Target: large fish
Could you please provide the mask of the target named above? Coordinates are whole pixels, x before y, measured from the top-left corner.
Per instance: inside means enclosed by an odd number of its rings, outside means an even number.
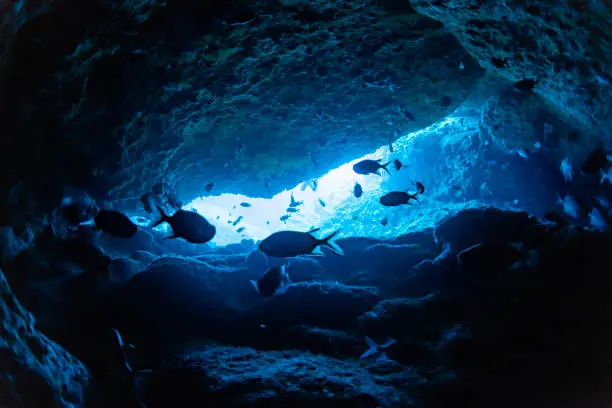
[[[340,231],[338,230],[334,232],[322,239],[315,238],[312,234],[320,229],[318,227],[307,232],[291,231],[279,231],[272,234],[259,243],[259,249],[267,255],[277,257],[284,258],[310,254],[319,246],[325,246],[329,248],[340,255],[343,255],[343,250],[331,241]]]

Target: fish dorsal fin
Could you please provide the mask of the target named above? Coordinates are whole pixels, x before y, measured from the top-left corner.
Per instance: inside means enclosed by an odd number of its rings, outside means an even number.
[[[316,228],[314,228],[308,231],[307,234],[311,234],[320,230],[320,228],[318,227]]]
[[[367,345],[371,348],[376,348],[378,347],[375,341],[368,336],[365,336],[365,340]]]

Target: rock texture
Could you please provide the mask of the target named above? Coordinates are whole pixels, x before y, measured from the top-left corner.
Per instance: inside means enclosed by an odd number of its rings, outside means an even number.
[[[439,23],[417,13],[406,2],[338,1],[254,1],[193,3],[188,1],[98,2],[90,4],[61,0],[52,2],[27,3],[28,14],[16,5],[3,24],[8,41],[0,74],[3,165],[13,170],[2,181],[2,193],[9,194],[8,207],[16,212],[36,215],[43,207],[56,205],[66,182],[83,188],[99,199],[107,199],[124,208],[140,208],[139,197],[161,179],[177,185],[185,201],[203,193],[205,183],[216,182],[214,193],[237,192],[266,197],[308,178],[317,176],[348,159],[387,143],[397,136],[441,120],[463,101],[483,71]]]
[[[57,407],[70,408],[84,406],[90,389],[91,379],[87,369],[77,359],[37,330],[33,316],[24,310],[13,294],[1,270],[0,271],[0,392],[2,406],[18,408],[39,407]]]
[[[194,255],[164,254],[163,241],[153,240],[150,247],[124,248],[120,262],[115,258],[110,278],[89,281],[81,271],[59,279],[45,274],[54,269],[44,266],[52,259],[41,250],[38,261],[27,265],[31,283],[16,292],[30,305],[45,304],[32,312],[45,317],[39,325],[78,356],[114,398],[122,398],[115,390],[116,379],[106,372],[117,348],[107,328],[118,328],[126,342],[137,346],[129,351],[129,362],[138,376],[136,394],[150,407],[182,406],[184,400],[222,406],[272,407],[285,402],[294,406],[337,406],[341,404],[369,407],[413,406],[418,407],[454,406],[452,402],[465,401],[466,407],[515,406],[585,406],[584,395],[590,396],[589,406],[603,406],[610,401],[609,387],[612,334],[609,310],[612,289],[610,235],[574,227],[561,228],[544,224],[527,214],[488,207],[465,210],[447,218],[434,229],[386,240],[350,238],[336,241],[345,249],[345,254],[302,259],[289,266],[301,278],[284,293],[267,299],[254,291],[248,281],[262,275],[261,264],[248,260],[254,248],[237,245]],[[491,251],[480,252],[476,259],[459,261],[456,255],[477,243],[498,248],[518,241],[538,254],[534,262],[514,265]],[[368,358],[359,359],[368,348],[365,335],[382,345],[390,337],[396,342]],[[17,269],[13,263],[6,273],[13,280]],[[139,264],[135,273],[130,259]]]
[[[500,2],[461,0],[411,0],[411,4],[420,12],[441,22],[451,31],[470,54],[486,69],[496,71],[502,76],[514,82],[528,78],[540,80],[534,91],[545,98],[564,117],[588,130],[598,137],[604,136],[608,138],[612,136],[609,129],[612,106],[612,10],[608,2],[594,1],[576,1],[562,2],[509,0]]]

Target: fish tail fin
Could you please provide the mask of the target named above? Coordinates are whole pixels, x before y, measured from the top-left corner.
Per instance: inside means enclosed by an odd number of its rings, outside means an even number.
[[[381,168],[385,171],[390,175],[391,174],[387,167],[391,162],[390,161],[384,164],[381,164],[380,167]]]
[[[377,353],[379,351],[378,346],[374,340],[367,336],[365,336],[365,340],[367,345],[368,345],[368,350],[367,350],[363,353],[360,355],[360,359],[364,359],[372,355]]]
[[[155,228],[156,227],[164,222],[168,222],[169,221],[169,217],[168,216],[163,210],[160,206],[157,205],[155,206],[159,214],[160,218],[151,225],[150,226],[151,228]]]
[[[419,198],[418,200],[418,194],[420,193],[416,193],[412,195],[411,194],[411,198],[418,202],[420,202]]]
[[[260,293],[259,289],[257,285],[257,282],[253,280],[250,280],[249,282],[258,294],[259,293]]]
[[[318,240],[318,245],[327,247],[337,254],[340,255],[344,255],[344,252],[342,248],[338,245],[331,241],[341,230],[339,229],[329,235],[325,237],[322,239]]]

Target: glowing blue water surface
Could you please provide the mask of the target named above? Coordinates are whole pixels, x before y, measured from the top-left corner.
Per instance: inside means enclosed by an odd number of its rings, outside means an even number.
[[[419,135],[433,131],[428,129],[409,134],[400,138],[393,143],[394,153],[390,152],[388,146],[381,147],[374,152],[363,157],[357,158],[329,172],[318,179],[318,187],[316,191],[301,184],[290,190],[283,191],[269,199],[248,197],[240,194],[224,194],[217,196],[204,196],[196,199],[186,205],[185,209],[194,210],[203,215],[217,227],[217,233],[212,242],[217,245],[225,245],[239,242],[244,239],[261,240],[275,231],[284,230],[293,230],[306,231],[315,227],[321,227],[321,236],[336,229],[342,229],[340,236],[354,235],[381,236],[401,233],[411,226],[410,219],[414,225],[416,219],[431,218],[433,212],[445,211],[432,203],[420,208],[413,206],[406,209],[390,209],[382,207],[378,201],[381,193],[389,189],[385,186],[391,177],[383,171],[382,176],[374,175],[363,176],[354,173],[352,169],[353,164],[364,159],[380,159],[384,162],[403,156],[412,150],[412,145]],[[292,192],[296,201],[303,201],[303,205],[297,207],[300,213],[293,213],[285,223],[279,218],[286,214]],[[357,181],[363,186],[364,194],[359,200],[353,196],[353,189]],[[405,179],[416,176],[417,169],[402,170]],[[455,119],[450,118],[435,125],[438,128],[448,125]],[[380,222],[384,217],[389,218],[390,223],[388,227],[382,226]],[[235,227],[232,224],[239,216],[244,217]],[[243,202],[249,203],[252,207],[244,208],[239,205]],[[393,226],[401,219],[401,230]],[[388,168],[394,175],[393,163]],[[320,204],[319,199],[326,203],[325,208]],[[236,232],[240,227],[245,227],[241,232]]]

